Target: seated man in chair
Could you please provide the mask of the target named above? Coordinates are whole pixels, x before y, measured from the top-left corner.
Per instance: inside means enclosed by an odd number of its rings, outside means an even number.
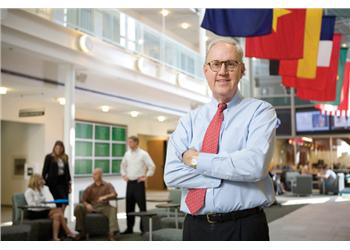
[[[80,232],[79,238],[81,239],[86,237],[85,218],[86,213],[93,213],[91,212],[101,213],[108,217],[109,223],[109,231],[108,240],[115,240],[115,236],[118,231],[119,233],[119,228],[116,215],[117,215],[117,208],[110,205],[109,200],[116,198],[117,194],[112,184],[104,181],[102,177],[103,173],[101,169],[98,168],[93,171],[93,177],[94,183],[93,183],[85,189],[82,199],[80,204],[75,207],[74,214],[76,218],[76,230]]]
[[[321,165],[321,173],[318,174],[318,175],[320,179],[320,193],[323,194],[328,194],[328,192],[333,192],[334,194],[337,193],[337,176],[335,172],[326,165]]]

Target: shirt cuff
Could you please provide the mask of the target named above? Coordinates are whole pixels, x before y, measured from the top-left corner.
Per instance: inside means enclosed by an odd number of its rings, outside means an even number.
[[[200,152],[198,156],[197,166],[197,170],[204,174],[209,174],[207,173],[213,170],[213,166],[212,163],[213,159],[216,155],[215,154],[207,153],[202,153]]]

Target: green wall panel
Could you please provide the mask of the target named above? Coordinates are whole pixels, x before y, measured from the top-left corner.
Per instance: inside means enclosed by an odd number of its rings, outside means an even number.
[[[101,168],[103,171],[103,173],[108,173],[110,172],[109,167],[109,160],[95,160],[95,169],[97,168]]]
[[[77,141],[75,147],[76,147],[75,154],[77,156],[92,156],[92,143],[90,142],[85,142]]]
[[[91,174],[92,172],[92,160],[75,160],[75,174],[80,175],[87,174]]]
[[[92,124],[76,123],[75,128],[76,138],[88,139],[92,139],[93,136],[91,135],[93,134],[92,131],[93,127]]]
[[[115,174],[117,173],[118,175],[120,172],[120,165],[122,160],[113,160],[112,163],[112,173]]]
[[[126,141],[126,129],[124,128],[119,128],[113,127],[112,130],[112,140],[115,141]]]
[[[75,153],[76,157],[82,157],[85,159],[76,159],[75,164],[75,175],[91,175],[94,168],[101,168],[105,174],[120,174],[120,169],[121,159],[112,159],[112,157],[123,157],[127,149],[126,139],[127,141],[127,128],[114,126],[110,124],[103,125],[94,123],[82,122],[76,121],[76,146]]]
[[[124,156],[124,155],[126,151],[126,145],[124,144],[113,144],[112,147],[112,155],[113,157],[122,156],[120,157]]]
[[[110,127],[108,126],[104,126],[96,125],[95,128],[95,139],[98,140],[105,140],[109,141],[110,139]]]
[[[99,157],[100,156],[110,156],[110,149],[109,151],[110,144],[106,143],[95,143],[95,156]]]

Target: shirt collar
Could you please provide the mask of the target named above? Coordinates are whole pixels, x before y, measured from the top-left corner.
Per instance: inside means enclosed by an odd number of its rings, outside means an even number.
[[[102,179],[101,184],[100,186],[103,186],[107,183],[103,180]],[[95,182],[93,184],[95,187],[100,187],[98,186],[97,186]]]
[[[226,103],[227,105],[227,109],[231,108],[238,104],[243,98],[238,88],[235,94],[231,100],[230,102]],[[210,109],[215,112],[217,112],[216,111],[218,107],[219,102],[214,98],[213,97],[210,103]]]

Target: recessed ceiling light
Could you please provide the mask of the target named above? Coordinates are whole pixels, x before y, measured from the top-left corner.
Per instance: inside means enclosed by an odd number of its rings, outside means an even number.
[[[58,100],[56,101],[58,101],[60,105],[65,105],[65,101],[66,102],[64,97],[60,97],[56,99]]]
[[[157,119],[159,122],[164,122],[167,118],[164,116],[158,116]]]
[[[145,42],[144,41],[143,39],[139,39],[138,42],[139,45],[141,45]]]
[[[5,87],[0,87],[0,94],[3,95],[7,94],[7,90],[9,90]]]
[[[164,17],[168,15],[170,12],[168,10],[164,9],[163,8],[160,12]]]
[[[141,112],[135,111],[131,111],[130,113],[131,117],[135,117],[134,118],[138,116],[140,113]]]
[[[101,106],[101,111],[104,112],[109,112],[110,108],[110,107],[106,105],[102,105],[104,106]]]
[[[190,26],[190,24],[185,22],[183,23],[181,23],[181,28],[186,29],[188,29]]]

